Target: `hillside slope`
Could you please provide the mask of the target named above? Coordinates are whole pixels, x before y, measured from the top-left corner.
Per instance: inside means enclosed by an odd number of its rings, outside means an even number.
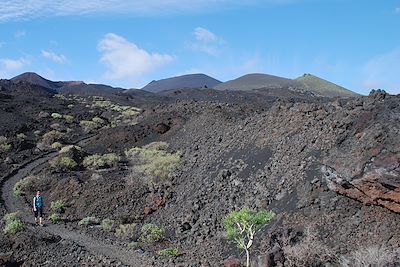
[[[149,84],[142,88],[142,90],[155,93],[167,90],[180,89],[191,88],[189,89],[202,88],[211,88],[221,83],[221,82],[211,77],[204,74],[190,74],[186,75],[169,78],[159,80],[150,82]]]
[[[301,85],[301,84],[297,82],[290,79],[285,78],[267,74],[253,73],[255,74],[248,74],[238,78],[218,85],[214,87],[214,89],[221,90],[244,90],[242,91],[257,89],[271,89],[282,88],[297,87]]]
[[[304,75],[296,79],[296,81],[297,81],[304,85],[305,90],[308,90],[318,95],[330,97],[345,96],[351,97],[358,96],[358,94],[338,85],[313,75],[309,74],[304,74]]]
[[[83,84],[83,82],[77,81],[52,81],[44,78],[36,73],[31,72],[28,72],[21,74],[12,78],[11,81],[16,82],[25,82],[36,85],[42,86],[42,87],[50,89],[55,90],[64,86],[71,86]]]

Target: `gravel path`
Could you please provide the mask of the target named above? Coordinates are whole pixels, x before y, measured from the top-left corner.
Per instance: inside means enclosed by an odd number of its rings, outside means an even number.
[[[123,264],[130,266],[144,267],[150,265],[144,258],[144,256],[138,253],[130,251],[123,247],[109,244],[84,234],[69,230],[58,224],[49,224],[42,228],[38,228],[37,226],[32,226],[33,219],[31,213],[29,205],[20,198],[17,198],[12,195],[12,189],[16,182],[30,174],[41,169],[48,161],[58,155],[58,152],[51,152],[24,165],[17,171],[4,179],[6,180],[2,183],[1,194],[1,199],[8,212],[20,212],[22,220],[27,223],[27,228],[36,231],[44,231],[47,233],[58,236],[63,239],[72,241],[80,246],[85,247],[88,252],[95,254],[99,254],[119,261]],[[80,146],[90,140],[88,139],[84,139],[77,144]]]

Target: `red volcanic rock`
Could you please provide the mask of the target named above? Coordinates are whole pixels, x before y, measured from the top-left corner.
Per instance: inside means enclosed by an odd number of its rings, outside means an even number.
[[[323,161],[325,166],[324,171],[328,187],[332,190],[338,193],[359,201],[368,205],[378,205],[400,214],[400,160],[398,112],[393,112],[397,105],[393,104],[389,106],[392,112],[387,112],[385,109],[381,108],[379,103],[386,100],[386,94],[381,91],[377,91],[361,102],[355,106],[351,127],[348,129],[350,134],[340,140],[339,145],[328,152],[327,156]]]
[[[225,260],[224,263],[224,267],[240,267],[242,266],[240,261],[237,259],[227,259],[229,260]]]

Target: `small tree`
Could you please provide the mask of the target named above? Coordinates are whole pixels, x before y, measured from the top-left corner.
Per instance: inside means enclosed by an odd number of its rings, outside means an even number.
[[[263,226],[267,225],[269,222],[276,215],[270,211],[258,211],[260,212],[253,211],[247,208],[244,208],[239,211],[233,211],[227,215],[224,221],[224,225],[226,233],[226,239],[234,242],[239,249],[245,250],[246,254],[246,266],[249,267],[250,265],[250,249],[253,244],[253,241],[256,233],[261,230]]]

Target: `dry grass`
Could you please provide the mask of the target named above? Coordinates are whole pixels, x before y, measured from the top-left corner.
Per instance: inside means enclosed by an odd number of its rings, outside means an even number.
[[[371,247],[361,248],[353,252],[346,256],[342,256],[339,261],[341,267],[362,267],[366,266],[371,267],[400,266],[400,249],[395,250],[384,245],[380,246],[376,245]]]
[[[317,233],[309,228],[305,229],[305,236],[303,240],[299,243],[294,245],[290,245],[289,242],[283,246],[283,250],[285,255],[285,266],[292,267],[302,267],[323,266],[324,263],[330,262],[332,263],[337,261],[337,258],[330,248],[321,243],[318,238]]]

